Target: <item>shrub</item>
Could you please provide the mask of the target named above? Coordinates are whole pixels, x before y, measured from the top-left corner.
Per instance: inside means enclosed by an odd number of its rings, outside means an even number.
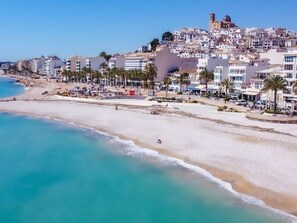
[[[192,101],[190,102],[192,103],[198,103],[198,101],[194,100]]]
[[[224,111],[224,108],[221,106],[220,105],[217,109],[217,111]]]

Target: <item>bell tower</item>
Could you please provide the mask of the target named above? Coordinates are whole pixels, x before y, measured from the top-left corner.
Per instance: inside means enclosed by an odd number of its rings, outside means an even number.
[[[210,13],[210,23],[214,22],[215,20],[215,14],[214,13]]]
[[[214,24],[216,23],[215,18],[215,14],[214,13],[210,13],[209,22],[209,30],[212,31],[216,25]]]

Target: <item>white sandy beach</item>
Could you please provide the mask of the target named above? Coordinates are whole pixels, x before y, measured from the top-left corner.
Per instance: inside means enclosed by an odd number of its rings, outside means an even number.
[[[59,100],[55,97],[48,96],[43,99],[54,99],[53,101],[45,100],[36,101],[32,100],[25,101],[25,98],[40,97],[41,89],[27,92],[16,101],[0,102],[0,111],[10,112],[45,117],[51,117],[93,128],[126,139],[132,140],[138,145],[156,150],[164,154],[182,159],[190,163],[198,165],[206,169],[214,175],[232,184],[235,190],[250,195],[260,198],[273,207],[278,208],[295,215],[297,214],[297,125],[267,123],[248,120],[243,113],[218,113],[215,108],[196,104],[169,104],[168,109],[163,105],[160,109],[157,103],[138,101],[104,101],[105,104],[82,103],[73,101]],[[153,109],[158,111],[157,115],[150,114]],[[157,143],[158,138],[162,139],[162,144]],[[117,111],[114,104],[119,104]]]

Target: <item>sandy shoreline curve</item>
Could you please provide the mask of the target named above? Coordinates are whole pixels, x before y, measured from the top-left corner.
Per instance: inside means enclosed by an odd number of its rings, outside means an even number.
[[[49,117],[74,123],[119,137],[124,140],[131,140],[138,146],[155,150],[164,155],[180,159],[190,164],[198,166],[206,170],[214,176],[226,182],[230,183],[235,191],[263,200],[268,205],[297,217],[297,129],[295,125],[291,125],[259,122],[246,119],[244,114],[218,113],[215,108],[196,104],[171,104],[167,107],[148,102],[126,101],[104,101],[104,103],[88,103],[87,99],[82,102],[60,98],[51,95],[41,96],[44,89],[53,90],[61,87],[54,83],[40,83],[18,96],[16,101],[0,100],[0,111],[42,117]],[[158,138],[162,139],[162,144],[157,143]],[[118,110],[115,110],[115,104],[118,104]],[[153,115],[152,110],[158,111]]]

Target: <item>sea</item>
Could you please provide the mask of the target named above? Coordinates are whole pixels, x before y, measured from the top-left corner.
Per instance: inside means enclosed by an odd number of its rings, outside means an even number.
[[[17,83],[16,82],[14,79],[8,78],[0,78],[0,99],[3,98],[7,97],[11,97],[16,96],[20,94],[24,91],[24,86]]]
[[[24,116],[7,113],[0,113],[0,223],[52,223],[63,222],[68,223],[100,222],[129,223],[134,222],[141,223],[178,222],[183,223],[192,222],[231,223],[235,222],[248,223],[267,223],[294,222],[293,218],[285,214],[267,207],[259,200],[238,194],[232,190],[231,186],[215,178],[198,167],[192,166],[180,160],[164,156],[145,148],[140,148],[130,141],[124,141],[104,133],[56,120]],[[13,81],[0,80],[0,95],[10,96],[7,91],[15,93],[19,92],[8,88],[19,88]]]

